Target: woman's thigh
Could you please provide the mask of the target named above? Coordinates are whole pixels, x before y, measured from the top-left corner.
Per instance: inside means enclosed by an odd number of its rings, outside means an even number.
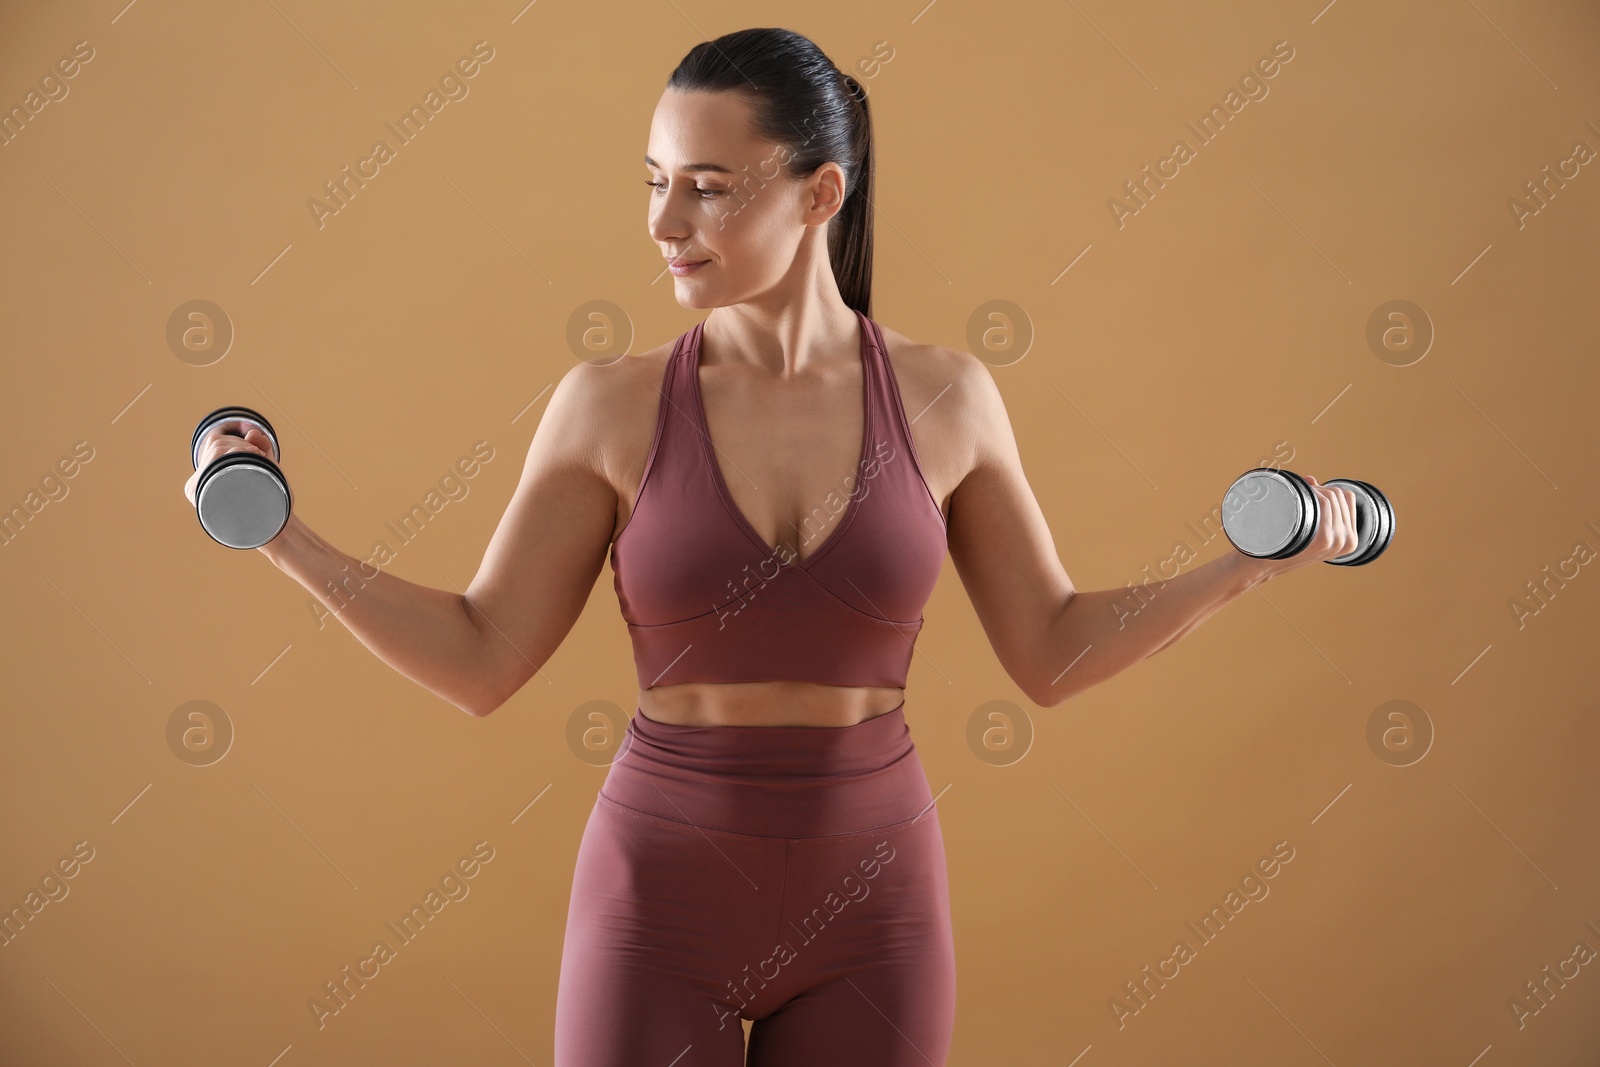
[[[956,982],[945,854],[935,808],[911,824],[843,838],[789,841],[777,960],[781,965],[766,1012],[755,1010],[748,1059],[750,1067],[857,1067],[939,1067],[945,1062],[953,1028]]]
[[[742,969],[768,954],[783,895],[786,841],[698,828],[625,808],[600,795],[586,825],[576,861],[562,955],[555,1021],[555,1067],[736,1067],[745,1061],[739,985]]]

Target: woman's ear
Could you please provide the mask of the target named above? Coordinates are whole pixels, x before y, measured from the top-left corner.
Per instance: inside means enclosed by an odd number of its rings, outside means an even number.
[[[838,213],[844,204],[846,184],[844,173],[836,162],[828,161],[820,165],[808,181],[808,191],[811,197],[807,212],[816,216],[813,224],[825,223]]]

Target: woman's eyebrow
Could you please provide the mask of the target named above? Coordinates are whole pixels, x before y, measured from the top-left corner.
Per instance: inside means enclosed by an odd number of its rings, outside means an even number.
[[[733,175],[735,172],[729,168],[712,162],[699,162],[685,165],[682,170],[686,172],[715,172]],[[664,169],[646,153],[643,160],[647,165],[660,169]]]

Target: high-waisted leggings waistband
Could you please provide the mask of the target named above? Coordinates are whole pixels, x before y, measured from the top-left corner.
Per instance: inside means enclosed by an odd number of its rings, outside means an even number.
[[[847,727],[770,726],[688,726],[658,722],[637,709],[600,792],[604,799],[645,814],[701,828],[768,837],[811,838],[863,832],[914,820],[932,807],[933,798],[904,717],[904,702],[891,711]]]

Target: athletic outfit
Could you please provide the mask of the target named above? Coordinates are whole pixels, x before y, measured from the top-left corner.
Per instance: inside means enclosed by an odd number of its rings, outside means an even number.
[[[555,1027],[555,1067],[726,1067],[746,1063],[741,1019],[753,1020],[748,1063],[757,1067],[941,1065],[953,1025],[955,978],[944,849],[933,797],[905,721],[903,700],[894,710],[849,727],[695,727],[656,722],[637,709],[590,814],[577,856],[563,950]],[[946,547],[944,518],[925,480],[880,329],[860,312],[864,431],[859,469],[812,512],[839,518],[830,533],[800,559],[766,544],[732,501],[713,448],[697,375],[703,322],[679,337],[664,373],[656,431],[630,519],[610,550],[616,593],[631,638],[639,686],[779,680],[902,688]]]

